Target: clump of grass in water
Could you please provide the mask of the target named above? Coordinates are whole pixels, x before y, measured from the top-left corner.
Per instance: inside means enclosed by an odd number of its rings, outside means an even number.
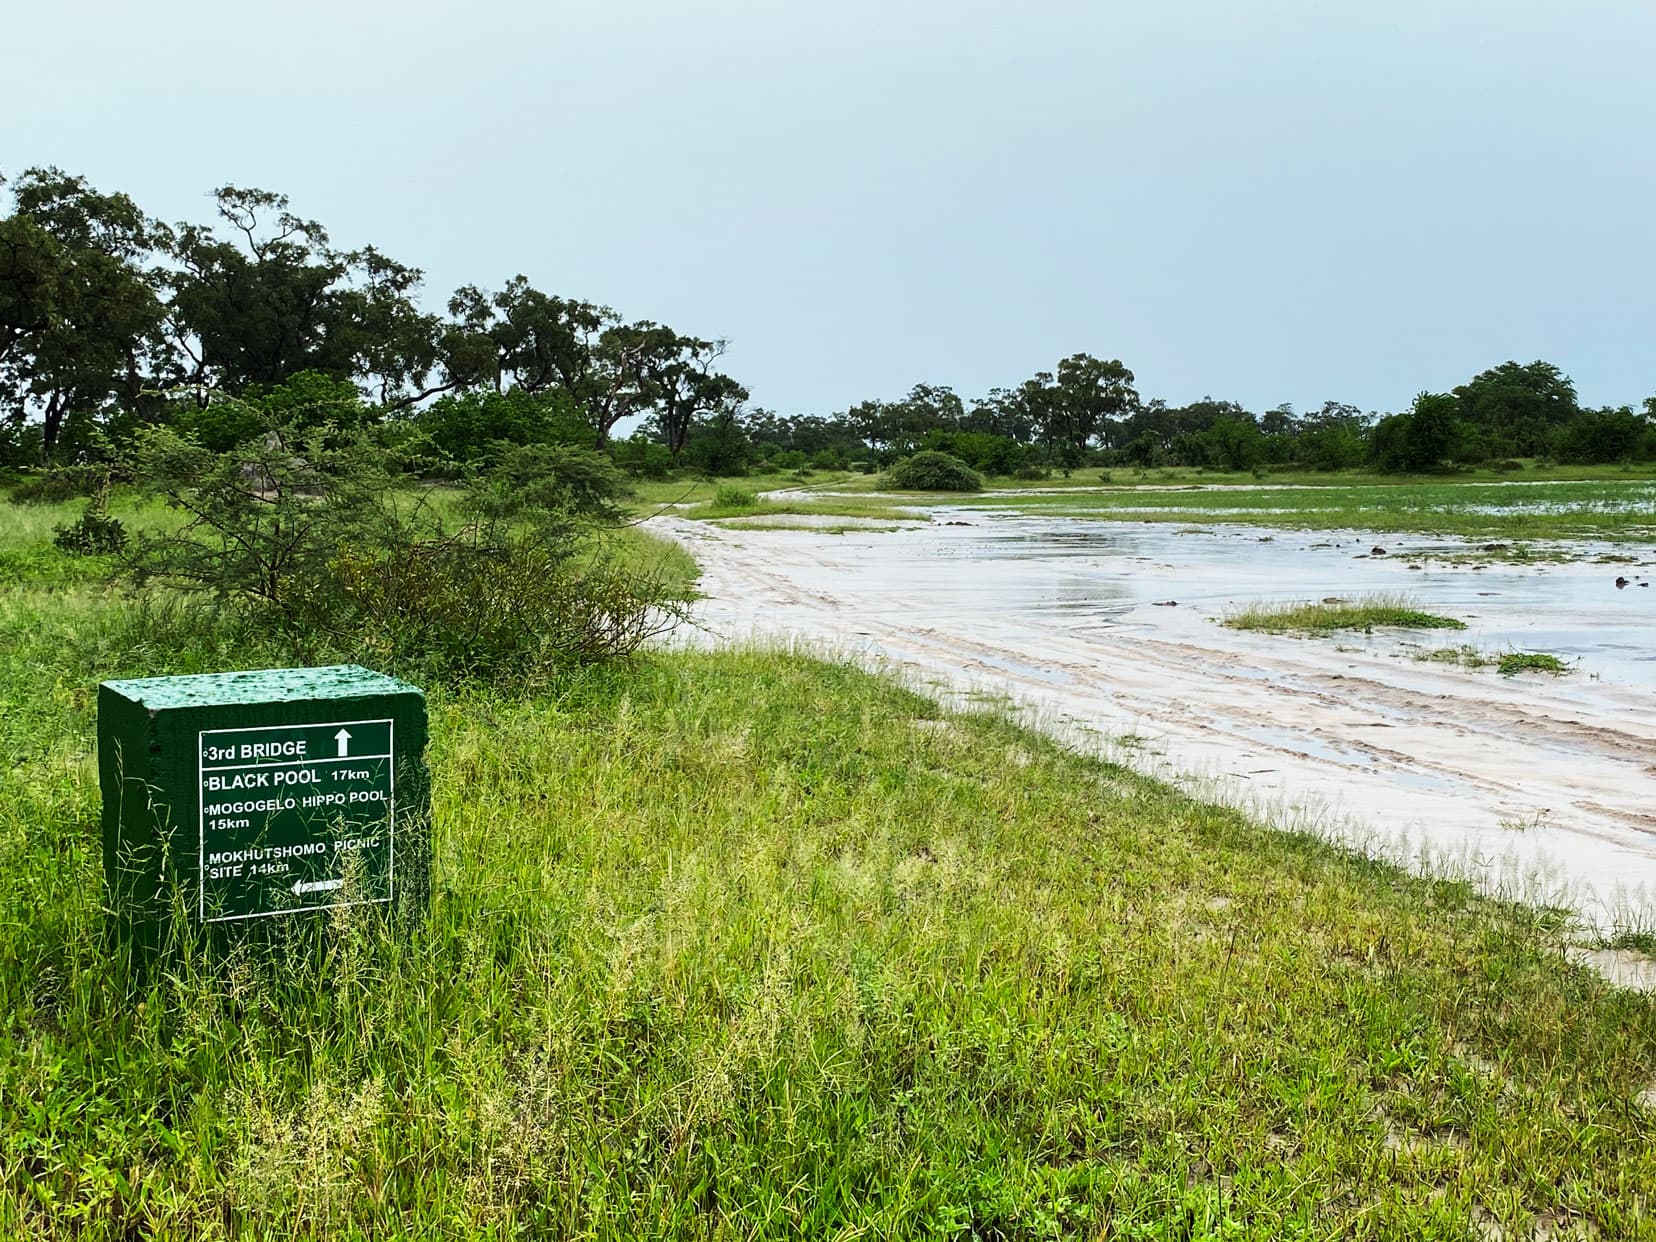
[[[1495,658],[1468,644],[1451,647],[1441,647],[1413,652],[1412,658],[1419,662],[1424,662],[1448,664],[1474,669],[1487,667],[1496,662]]]
[[[1418,661],[1449,664],[1472,669],[1482,669],[1494,666],[1502,676],[1511,676],[1525,671],[1565,675],[1575,670],[1570,663],[1552,654],[1514,651],[1493,653],[1480,650],[1469,645],[1424,650],[1414,653],[1413,658]]]
[[[1374,596],[1351,602],[1256,605],[1226,616],[1224,624],[1231,628],[1272,633],[1297,633],[1324,635],[1347,630],[1369,631],[1376,628],[1465,629],[1465,623],[1457,619],[1420,610],[1404,597]]]
[[[1556,656],[1547,653],[1515,652],[1504,653],[1498,659],[1497,668],[1500,675],[1509,677],[1522,672],[1542,672],[1554,675],[1564,675],[1572,671],[1571,666]]]

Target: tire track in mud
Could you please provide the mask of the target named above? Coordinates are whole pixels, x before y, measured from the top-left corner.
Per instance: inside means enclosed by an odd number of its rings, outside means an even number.
[[[1418,666],[1321,642],[1242,635],[1202,622],[1193,612],[1106,601],[1071,613],[1049,599],[1043,608],[1005,598],[939,599],[905,569],[904,557],[938,557],[933,528],[874,538],[714,528],[668,517],[650,525],[685,544],[702,565],[701,641],[799,639],[931,680],[956,696],[985,692],[1011,697],[1034,726],[1260,816],[1365,843],[1372,852],[1467,874],[1504,895],[1573,906],[1601,924],[1656,910],[1656,826],[1649,769],[1656,764],[1656,713],[1627,690],[1603,684],[1586,693],[1537,682],[1516,686],[1486,673]],[[956,569],[970,570],[956,547],[945,554]]]

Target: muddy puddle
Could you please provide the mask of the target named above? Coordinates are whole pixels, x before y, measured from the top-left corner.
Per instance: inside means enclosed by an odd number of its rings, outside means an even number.
[[[1601,928],[1651,923],[1656,912],[1656,589],[1656,549],[1633,548],[1641,564],[1593,564],[1603,549],[1581,544],[1577,562],[1537,565],[1434,561],[1477,549],[1443,538],[1312,532],[1046,518],[952,510],[927,527],[878,533],[719,529],[667,516],[652,525],[685,543],[703,566],[700,641],[798,639],[894,669],[948,697],[1009,702],[1029,724],[1286,827],[1312,830],[1421,870],[1467,877],[1497,895],[1576,909]],[[1254,603],[1356,597],[1406,593],[1419,606],[1466,620],[1468,630],[1306,639],[1231,631],[1218,622],[1229,611]],[[1512,676],[1413,659],[1427,649],[1465,645],[1484,651],[1543,650],[1573,662],[1571,676]]]

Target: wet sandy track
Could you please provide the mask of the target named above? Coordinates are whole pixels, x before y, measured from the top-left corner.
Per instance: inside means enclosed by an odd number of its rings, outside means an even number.
[[[1652,568],[1583,563],[1538,567],[1444,565],[1428,558],[1444,541],[1394,536],[1384,557],[1369,555],[1373,536],[1205,528],[975,514],[971,526],[934,525],[884,533],[726,529],[665,517],[651,525],[685,543],[703,567],[700,641],[795,638],[898,669],[953,692],[1007,694],[1038,727],[1284,825],[1310,828],[1413,865],[1473,876],[1489,891],[1576,908],[1601,925],[1649,920],[1656,909],[1656,648],[1656,588],[1615,589],[1615,577],[1648,578]],[[1579,661],[1573,677],[1511,677],[1409,660],[1406,634],[1307,639],[1233,632],[1215,620],[1242,603],[1406,591],[1424,606],[1467,619],[1471,629],[1417,641],[1550,651]]]

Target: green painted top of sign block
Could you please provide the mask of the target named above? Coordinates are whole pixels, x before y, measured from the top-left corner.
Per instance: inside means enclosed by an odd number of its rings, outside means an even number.
[[[424,692],[407,682],[355,665],[341,665],[324,667],[276,669],[108,681],[102,684],[114,693],[153,710],[232,706],[325,699],[331,700]]]

